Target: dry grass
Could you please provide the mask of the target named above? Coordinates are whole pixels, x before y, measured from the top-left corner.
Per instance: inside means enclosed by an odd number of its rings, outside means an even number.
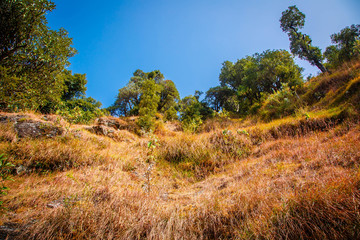
[[[17,165],[25,165],[29,171],[22,175],[14,175],[14,182],[5,182],[10,188],[7,196],[1,196],[6,208],[0,218],[1,223],[10,223],[18,229],[14,234],[19,239],[335,239],[360,239],[360,139],[359,114],[354,107],[343,106],[329,107],[349,100],[357,101],[359,62],[355,62],[332,74],[324,74],[308,83],[305,97],[310,104],[309,109],[328,107],[324,109],[281,119],[266,123],[257,123],[252,120],[209,119],[198,134],[191,134],[178,131],[178,123],[165,123],[158,121],[154,138],[159,139],[159,144],[151,151],[147,146],[150,136],[137,137],[133,133],[140,132],[134,119],[115,120],[119,124],[118,138],[100,136],[81,130],[84,126],[73,126],[67,135],[49,139],[18,139],[11,125],[0,124],[0,153],[5,153],[10,161]],[[149,163],[150,155],[156,158],[153,166]],[[145,174],[151,174],[151,182],[146,182]],[[40,119],[43,117],[32,113],[30,117]],[[55,115],[47,118],[58,123]],[[335,91],[338,98],[332,98]],[[57,207],[49,208],[55,203]],[[319,96],[322,100],[317,102]]]
[[[249,136],[243,132],[229,131],[214,131],[197,135],[177,133],[173,136],[158,135],[160,145],[156,149],[157,162],[153,171],[151,193],[143,190],[144,179],[140,176],[146,171],[146,138],[138,139],[133,143],[118,142],[90,134],[81,140],[74,138],[29,141],[16,143],[2,141],[3,150],[16,146],[16,156],[25,161],[32,159],[60,159],[61,154],[80,162],[96,153],[102,157],[107,156],[97,163],[67,170],[37,174],[14,176],[14,182],[9,182],[10,192],[3,199],[8,211],[3,213],[0,221],[16,223],[20,231],[19,239],[354,239],[359,238],[360,228],[359,214],[360,204],[359,188],[360,184],[360,129],[357,123],[345,122],[339,125],[328,127],[322,131],[308,131],[305,136],[300,134],[266,138],[261,141],[254,139],[255,134],[250,131]],[[48,203],[60,199],[61,206],[54,209],[46,207]],[[269,132],[265,127],[262,131]]]

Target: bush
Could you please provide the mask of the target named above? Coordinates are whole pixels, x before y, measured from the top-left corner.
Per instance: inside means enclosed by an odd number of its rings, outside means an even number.
[[[281,118],[293,114],[299,105],[299,100],[300,101],[296,94],[296,92],[292,91],[289,86],[285,85],[284,85],[282,90],[276,92],[270,95],[269,96],[265,101],[263,105],[260,110],[260,115],[263,120],[267,120],[268,121],[274,119]]]
[[[3,155],[5,154],[1,154],[0,157],[0,176],[2,184],[0,187],[0,196],[2,195],[6,195],[7,193],[8,187],[4,186],[4,181],[9,180],[13,180],[9,177],[11,169],[15,166],[6,160],[8,159]],[[3,202],[4,201],[0,201],[0,207],[2,206]]]

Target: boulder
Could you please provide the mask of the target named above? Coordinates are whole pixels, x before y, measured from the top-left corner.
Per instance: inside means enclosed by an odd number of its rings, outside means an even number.
[[[63,134],[64,130],[62,127],[58,127],[53,125],[54,124],[39,121],[31,120],[28,120],[24,121],[16,122],[14,125],[15,130],[19,138],[32,138],[47,137],[51,138]]]
[[[13,122],[15,123],[22,120],[29,119],[29,116],[23,115],[4,115],[0,114],[0,123],[4,123]]]
[[[126,130],[118,130],[111,127],[104,126],[100,125],[101,126],[97,125],[98,126],[94,126],[85,128],[87,130],[92,133],[99,135],[105,136],[113,139],[117,141],[120,141],[131,142],[135,140],[135,135]]]

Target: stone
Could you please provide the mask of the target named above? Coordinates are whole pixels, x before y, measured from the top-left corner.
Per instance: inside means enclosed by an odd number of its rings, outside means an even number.
[[[23,115],[0,115],[0,123],[4,123],[13,122],[15,123],[19,121],[29,119],[29,116]]]
[[[16,131],[19,138],[34,138],[45,137],[52,138],[59,135],[63,135],[64,129],[60,127],[54,126],[55,125],[49,123],[31,120],[25,120],[27,121],[16,122],[14,125],[15,131]]]
[[[28,172],[28,169],[24,166],[22,165],[18,165],[20,166],[16,167],[16,174],[19,175],[26,174],[24,173]]]

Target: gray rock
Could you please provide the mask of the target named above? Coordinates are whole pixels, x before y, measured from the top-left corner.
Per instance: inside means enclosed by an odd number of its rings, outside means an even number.
[[[38,121],[31,120],[27,121],[16,122],[14,126],[15,130],[16,131],[19,138],[32,138],[47,137],[51,138],[60,135],[64,132],[64,129],[60,127],[55,126],[52,124]]]
[[[97,125],[99,126],[103,126],[110,127],[115,129],[119,129],[121,127],[119,122],[118,121],[114,119],[100,118],[97,121]]]
[[[28,169],[24,166],[22,165],[18,165],[20,166],[16,167],[16,171],[17,175],[21,175],[26,173],[27,171],[28,173]]]
[[[0,115],[0,123],[4,123],[13,122],[15,123],[19,121],[20,120],[24,120],[29,119],[29,116],[23,115]]]

